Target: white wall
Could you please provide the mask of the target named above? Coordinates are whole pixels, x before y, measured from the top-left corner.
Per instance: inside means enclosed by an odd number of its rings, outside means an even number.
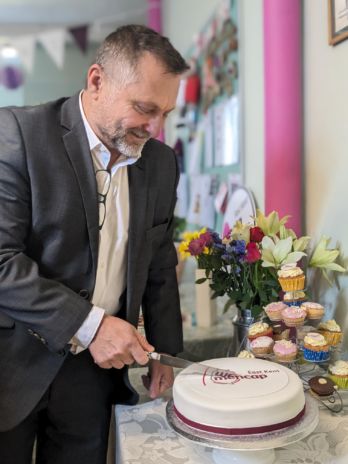
[[[318,236],[325,234],[332,237],[332,245],[341,244],[343,253],[348,259],[348,209],[347,205],[348,189],[348,75],[348,39],[334,47],[328,45],[327,0],[304,0],[304,149],[306,228],[308,234]],[[346,325],[348,293],[347,289],[348,279],[340,276],[341,291],[333,290],[324,292],[325,288],[321,286],[322,299],[339,323]]]
[[[204,26],[220,3],[220,0],[162,0],[162,13],[163,33],[170,38],[172,43],[178,50],[181,54],[185,55],[192,44],[195,36]]]
[[[262,210],[264,209],[264,94],[263,41],[263,0],[239,0],[240,16],[240,85],[243,109],[242,115],[243,137],[242,147],[244,159],[244,178],[245,184],[253,193],[258,207]]]

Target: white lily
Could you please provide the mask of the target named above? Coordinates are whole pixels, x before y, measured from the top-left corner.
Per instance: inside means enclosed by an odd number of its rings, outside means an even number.
[[[263,267],[273,267],[279,269],[282,265],[292,263],[296,263],[304,256],[306,256],[306,253],[299,251],[291,251],[293,247],[293,240],[291,236],[284,239],[273,238],[265,236],[262,240],[261,244],[262,252]]]

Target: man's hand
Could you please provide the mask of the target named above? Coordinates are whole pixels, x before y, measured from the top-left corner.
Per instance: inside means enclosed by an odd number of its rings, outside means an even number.
[[[105,369],[114,368],[120,369],[125,365],[129,365],[135,362],[141,365],[148,364],[148,359],[147,352],[154,350],[154,347],[148,343],[146,339],[129,323],[117,317],[106,315],[103,319],[93,340],[89,346],[89,350],[94,360],[100,367]]]
[[[159,361],[151,360],[149,366],[149,370],[148,375],[143,375],[142,378],[143,383],[146,389],[149,390],[149,396],[153,399],[161,395],[164,391],[172,386],[174,381],[174,377],[173,368],[169,366],[162,365]]]

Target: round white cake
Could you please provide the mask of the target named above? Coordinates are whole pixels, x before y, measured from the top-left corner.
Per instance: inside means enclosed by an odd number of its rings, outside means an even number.
[[[281,429],[293,425],[304,415],[305,399],[302,383],[297,374],[282,365],[259,359],[220,358],[205,361],[204,365],[213,366],[200,373],[194,365],[184,369],[177,375],[173,387],[173,394],[174,410],[180,420],[191,427],[210,432],[229,435],[258,434]],[[221,372],[220,369],[227,369],[231,372]]]

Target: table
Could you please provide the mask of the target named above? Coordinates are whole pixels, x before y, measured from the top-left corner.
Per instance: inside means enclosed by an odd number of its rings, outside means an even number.
[[[139,380],[144,369],[132,369],[130,377],[133,384],[140,393],[140,403],[135,406],[116,406],[115,410],[116,426],[116,464],[201,464],[212,463],[211,449],[200,445],[193,444],[178,436],[167,424],[165,413],[166,402],[171,398],[170,390],[161,398],[151,401],[147,398],[145,390],[140,384]],[[348,394],[342,391],[342,398],[345,406],[342,412],[335,414],[327,410],[324,406],[320,406],[320,418],[319,425],[313,433],[303,440],[283,448],[276,449],[276,464],[346,464],[348,460]]]

